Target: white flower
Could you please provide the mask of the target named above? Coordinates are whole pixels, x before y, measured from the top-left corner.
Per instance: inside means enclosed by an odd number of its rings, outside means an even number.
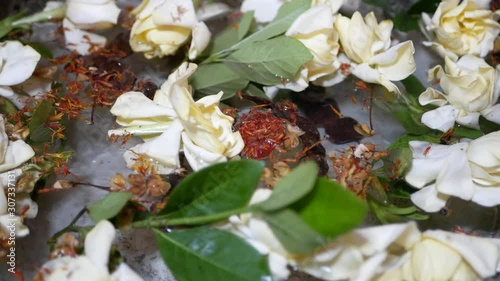
[[[408,183],[420,190],[412,194],[411,198],[414,204],[428,212],[436,212],[443,208],[451,195],[465,200],[469,200],[484,206],[494,206],[500,204],[500,132],[494,132],[467,143],[466,142],[449,145],[432,144],[427,142],[415,141],[409,142],[413,153],[412,166],[404,178]]]
[[[484,57],[487,53],[493,49],[493,44],[500,31],[500,25],[496,20],[497,15],[490,10],[479,10],[475,1],[471,0],[443,0],[438,7],[432,18],[426,14],[422,14],[422,18],[424,25],[423,31],[431,42],[424,42],[425,45],[429,46],[437,52],[443,58],[447,56],[455,61],[461,56],[468,54]],[[481,6],[484,6],[484,1],[479,1]]]
[[[193,40],[189,55],[190,59],[193,59],[203,51],[209,43],[210,33],[204,24],[198,22],[192,1],[180,0],[173,0],[169,1],[163,0],[153,1],[147,0],[143,0],[140,6],[136,8],[133,12],[136,16],[136,20],[132,28],[130,38],[130,47],[136,52],[144,52],[146,58],[161,57],[173,54],[189,39],[193,30]]]
[[[448,57],[445,58],[445,69],[438,65],[429,71],[429,82],[437,78],[444,93],[432,88],[429,88],[419,96],[419,102],[423,105],[432,104],[440,107],[423,114],[421,121],[430,128],[440,130],[445,132],[452,128],[455,122],[462,125],[479,129],[479,116],[482,115],[487,119],[500,124],[500,105],[495,105],[500,95],[500,68],[495,69],[487,64],[483,59],[470,55],[465,55],[455,63]]]
[[[5,41],[0,44],[0,95],[12,101],[17,107],[21,108],[23,107],[23,103],[17,99],[18,96],[10,86],[18,85],[29,79],[32,75],[41,56],[39,53],[30,46],[24,45],[18,41]]]
[[[398,88],[390,81],[399,81],[411,75],[415,71],[416,67],[413,55],[415,50],[412,41],[407,41],[391,47],[391,33],[393,26],[392,20],[385,20],[378,23],[373,12],[370,13],[363,19],[359,12],[355,12],[351,19],[338,14],[336,18],[335,27],[339,35],[341,44],[346,57],[350,60],[351,72],[357,77],[366,82],[380,84],[392,92],[399,92]]]
[[[322,81],[318,83],[323,86],[329,86],[333,85],[329,76],[333,75],[340,68],[340,63],[337,58],[337,54],[339,49],[338,39],[338,35],[334,29],[334,18],[331,12],[331,8],[326,5],[319,5],[308,10],[299,16],[292,24],[284,35],[293,37],[301,42],[313,54],[313,59],[305,64],[299,72],[294,80],[278,86],[297,91],[301,91],[308,87],[309,83],[322,78]]]
[[[84,281],[91,280],[114,281],[140,281],[144,280],[124,263],[121,263],[111,275],[108,269],[108,261],[111,248],[116,232],[115,227],[108,221],[102,220],[86,235],[84,247],[85,255],[73,257],[69,256],[62,257],[49,261],[43,265],[39,272],[43,279],[47,281]]]
[[[85,29],[108,28],[112,27],[117,23],[120,10],[117,6],[114,0],[67,0],[66,17],[69,20],[78,28]]]
[[[180,167],[178,152],[182,149],[192,169],[196,171],[211,164],[222,162],[239,154],[243,148],[244,144],[239,132],[232,132],[233,118],[222,113],[218,105],[223,93],[207,96],[195,102],[192,97],[192,89],[188,82],[188,78],[197,68],[196,64],[184,63],[170,75],[168,79],[155,94],[154,101],[150,100],[141,93],[137,92],[126,93],[119,97],[110,112],[117,116],[117,123],[126,127],[122,129],[108,131],[108,135],[123,135],[128,133],[141,136],[147,141],[134,147],[124,155],[129,167],[135,166],[137,154],[144,154],[150,156],[159,173],[169,173]]]
[[[19,166],[27,161],[32,158],[36,154],[33,150],[30,145],[26,144],[23,140],[9,141],[8,137],[5,131],[5,121],[3,117],[4,116],[0,116],[0,173],[6,172]]]

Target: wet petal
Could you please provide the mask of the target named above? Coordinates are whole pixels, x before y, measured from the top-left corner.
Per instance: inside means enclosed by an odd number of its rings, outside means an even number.
[[[5,41],[0,44],[0,86],[9,86],[18,84],[28,79],[33,73],[37,64],[41,57],[41,55],[31,47],[27,45],[26,46],[17,41]]]
[[[195,171],[199,170],[205,167],[210,165],[227,161],[227,158],[223,155],[218,153],[214,153],[207,150],[193,143],[186,133],[182,133],[182,137],[183,147],[184,153],[189,163],[191,168]]]

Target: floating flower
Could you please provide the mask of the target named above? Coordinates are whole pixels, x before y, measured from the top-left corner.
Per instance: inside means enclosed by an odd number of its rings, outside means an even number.
[[[432,104],[440,107],[422,114],[421,122],[433,129],[437,129],[445,132],[452,128],[456,122],[462,125],[474,128],[479,129],[479,116],[481,115],[493,122],[500,123],[500,105],[495,105],[500,95],[500,70],[489,66],[483,59],[470,55],[465,55],[459,59],[456,63],[448,57],[445,58],[445,69],[438,65],[429,71],[429,81],[437,79],[444,93],[432,88],[429,88],[419,96],[419,102],[423,105]]]
[[[184,63],[170,75],[168,79],[155,94],[154,101],[150,100],[141,93],[137,92],[126,93],[119,97],[110,112],[117,116],[117,123],[126,127],[119,130],[112,130],[107,134],[124,135],[128,133],[145,137],[147,141],[132,148],[124,155],[129,167],[135,166],[137,154],[145,154],[153,160],[159,173],[169,173],[180,167],[178,154],[181,147],[192,169],[196,171],[211,164],[222,162],[239,154],[243,148],[244,144],[239,132],[232,132],[233,118],[222,113],[218,106],[223,93],[207,96],[195,102],[192,97],[192,89],[188,82],[188,78],[197,68],[196,64]]]
[[[465,200],[469,200],[483,206],[494,206],[500,204],[500,131],[483,136],[470,142],[463,142],[451,145],[442,145],[419,141],[410,141],[410,147],[413,153],[412,167],[404,178],[408,183],[420,190],[412,194],[411,199],[415,205],[428,212],[436,212],[443,208],[451,195]]]
[[[429,46],[437,52],[443,58],[447,56],[455,61],[461,56],[468,54],[484,57],[493,49],[493,44],[500,31],[500,25],[497,21],[497,15],[490,10],[480,10],[474,0],[442,0],[432,18],[423,12],[422,16],[424,33],[431,42],[424,42],[424,45]],[[483,1],[479,1],[482,8],[484,5]]]
[[[334,29],[334,17],[329,6],[322,4],[308,10],[299,16],[292,24],[285,34],[285,35],[293,37],[298,40],[306,46],[313,56],[313,59],[305,64],[299,72],[294,80],[286,83],[282,87],[296,91],[302,91],[309,86],[309,82],[312,82],[322,78],[322,81],[318,83],[322,86],[330,86],[335,84],[334,74],[340,67],[340,62],[337,58],[337,54],[339,49],[338,39],[338,35]]]
[[[94,29],[109,28],[113,26],[117,23],[120,10],[117,6],[114,0],[67,0],[66,17],[69,20],[79,29]]]
[[[380,84],[388,90],[392,92],[399,92],[398,88],[390,81],[399,81],[411,75],[415,71],[416,67],[413,55],[415,51],[412,41],[406,41],[391,47],[391,33],[393,26],[392,20],[385,20],[378,23],[373,12],[370,13],[363,19],[359,12],[355,12],[351,19],[338,14],[336,18],[335,27],[339,35],[342,48],[345,55],[349,61],[350,68],[349,71],[360,79],[366,82]]]
[[[130,47],[136,52],[144,52],[146,58],[161,57],[173,54],[189,39],[192,33],[193,38],[191,47],[189,53],[189,58],[193,59],[203,51],[208,45],[210,38],[210,32],[204,23],[198,22],[192,1],[179,0],[165,1],[154,1],[144,0],[133,12],[136,16],[136,20],[132,28],[130,38]]]
[[[46,262],[38,272],[37,280],[53,281],[60,280],[72,281],[89,280],[143,281],[143,279],[129,267],[125,263],[121,263],[111,275],[108,269],[108,263],[111,246],[116,234],[115,227],[108,221],[102,220],[86,235],[84,247],[85,255],[77,256],[64,256]]]

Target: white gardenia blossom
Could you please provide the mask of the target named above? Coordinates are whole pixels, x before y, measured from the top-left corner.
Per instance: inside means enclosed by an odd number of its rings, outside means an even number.
[[[84,246],[84,255],[74,257],[70,256],[64,256],[46,262],[38,272],[39,276],[37,276],[40,280],[51,281],[86,281],[90,280],[97,281],[142,281],[143,279],[129,267],[125,263],[121,263],[115,271],[110,274],[108,267],[109,256],[112,244],[116,234],[114,226],[108,220],[102,220],[86,235]]]
[[[465,55],[459,59],[456,63],[448,57],[445,58],[445,69],[438,65],[429,71],[429,81],[438,80],[443,92],[429,88],[419,96],[419,103],[423,105],[431,104],[439,107],[423,114],[421,120],[428,127],[446,132],[454,126],[455,122],[461,125],[474,128],[479,129],[479,119],[480,115],[493,122],[500,123],[500,105],[496,104],[500,95],[500,67],[494,68],[487,64],[483,59],[470,55]]]
[[[412,194],[411,199],[416,206],[428,212],[436,212],[443,208],[451,195],[465,200],[469,200],[483,206],[491,207],[500,204],[500,131],[491,133],[469,142],[464,141],[453,145],[442,145],[419,141],[411,141],[409,144],[413,154],[412,166],[404,178],[408,183],[420,190]]]
[[[144,0],[133,12],[136,16],[136,20],[132,28],[129,42],[133,51],[138,52],[143,52],[146,58],[161,57],[174,54],[192,35],[192,41],[189,53],[189,58],[192,59],[201,54],[208,45],[211,35],[207,27],[204,23],[197,20],[195,9],[191,0],[159,0],[155,1],[151,0]]]
[[[497,21],[498,14],[485,7],[485,1],[481,0],[476,1],[472,0],[443,0],[439,5],[432,18],[423,12],[422,17],[424,25],[422,29],[424,33],[430,41],[423,44],[429,46],[437,52],[443,58],[447,56],[456,61],[461,56],[468,54],[484,57],[493,49],[494,41],[500,31],[500,25]]]
[[[141,136],[147,141],[132,148],[124,154],[129,167],[133,167],[138,154],[144,154],[151,158],[159,173],[165,174],[171,172],[180,167],[179,156],[179,150],[183,150],[190,166],[195,171],[211,164],[222,162],[239,154],[244,147],[244,143],[240,133],[232,131],[233,118],[223,113],[218,106],[223,93],[206,96],[195,102],[192,97],[192,89],[188,82],[188,78],[196,69],[198,65],[191,63],[184,63],[169,76],[167,80],[155,94],[153,102],[139,92],[128,92],[119,97],[111,109],[111,113],[117,117],[117,123],[126,128],[108,131],[109,135],[119,135],[132,134]]]
[[[93,33],[81,29],[101,29],[113,27],[117,23],[120,10],[117,6],[114,0],[67,0],[66,17],[63,21],[63,26],[66,44],[68,49],[77,51],[80,54],[85,55],[96,49],[104,47],[106,43],[106,37]]]
[[[339,35],[342,48],[350,66],[350,72],[360,79],[366,82],[379,84],[383,86],[391,92],[399,92],[397,86],[390,81],[399,81],[411,75],[415,71],[416,67],[413,55],[415,51],[412,41],[406,41],[391,47],[391,33],[393,26],[392,20],[385,20],[378,23],[373,12],[366,15],[364,19],[357,10],[350,19],[339,14],[336,18],[335,27]]]
[[[280,243],[264,220],[249,214],[229,217],[229,223],[219,227],[230,231],[244,239],[262,254],[268,256],[269,267],[275,280],[286,280],[290,273],[287,267],[289,265],[323,280],[348,280],[411,281],[438,280],[443,281],[450,280],[476,280],[494,276],[500,260],[500,240],[494,239],[482,238],[438,230],[431,230],[421,233],[414,222],[362,228],[356,229],[338,238],[323,249],[315,252],[308,256],[294,256],[287,252]],[[255,204],[266,200],[271,194],[271,190],[259,189],[254,193],[250,204]]]
[[[338,35],[334,28],[334,17],[331,12],[331,7],[322,3],[308,10],[302,14],[294,21],[285,34],[298,40],[312,53],[313,59],[305,64],[292,81],[288,81],[282,85],[277,87],[290,89],[298,92],[303,90],[309,86],[309,82],[313,82],[317,80],[319,85],[324,86],[331,86],[340,80],[335,81],[336,72],[340,67],[340,62],[337,58],[337,54],[339,50]]]

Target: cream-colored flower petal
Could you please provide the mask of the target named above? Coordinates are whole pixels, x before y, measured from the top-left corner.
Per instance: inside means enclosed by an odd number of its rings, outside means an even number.
[[[88,1],[67,0],[66,17],[75,24],[78,28],[88,29],[89,28],[107,28],[117,23],[120,10],[114,0],[104,1],[101,3],[92,3]]]
[[[376,64],[379,72],[387,79],[393,81],[398,81],[402,80],[406,78],[413,73],[416,69],[416,65],[414,60],[414,56],[415,50],[412,41],[406,41],[390,48],[384,52],[374,56],[370,60],[370,64]]]
[[[163,106],[156,102],[151,100],[142,93],[133,91],[122,94],[116,101],[110,110],[113,115],[117,116],[117,123],[122,126],[147,125],[171,121],[176,117],[176,113],[173,109]]]
[[[484,118],[495,123],[500,124],[500,104],[497,104],[493,106],[482,111],[481,114]],[[500,87],[498,87],[499,88],[500,90]]]
[[[294,21],[285,34],[286,36],[305,35],[325,29],[332,29],[334,24],[334,18],[331,13],[329,8],[324,5],[319,5],[304,12]]]
[[[183,150],[187,160],[193,170],[197,171],[201,169],[210,165],[227,161],[227,159],[223,154],[214,153],[203,148],[193,143],[189,137],[186,133],[182,133]]]
[[[0,191],[0,215],[4,215],[7,214],[7,210],[8,208],[7,204],[7,200],[4,189],[6,187],[2,187],[2,189]]]
[[[188,55],[190,60],[193,60],[205,50],[209,43],[210,42],[211,34],[207,26],[204,22],[199,22],[193,26],[192,32],[192,36],[191,45],[189,51],[189,55]]]
[[[450,196],[439,192],[435,189],[435,184],[431,184],[411,194],[411,200],[416,206],[425,211],[430,213],[437,212],[444,208]]]
[[[173,104],[170,100],[171,93],[178,91],[187,92],[190,96],[192,88],[188,83],[188,78],[197,70],[197,65],[193,63],[189,63],[185,62],[178,67],[179,68],[169,75],[167,81],[161,85],[161,92],[156,91],[154,101],[164,106],[169,106],[167,107],[173,108]],[[183,111],[183,118],[186,118],[187,111]]]
[[[112,244],[116,234],[116,231],[114,227],[108,220],[103,220],[97,223],[97,224],[87,235],[84,243],[85,255],[94,265],[96,267],[103,271],[108,272],[108,264],[109,256]]]
[[[244,0],[239,9],[243,12],[254,11],[254,16],[255,20],[259,23],[266,23],[272,21],[276,16],[280,7],[282,6],[283,2],[282,0]]]
[[[18,84],[28,79],[33,73],[37,64],[41,57],[41,55],[30,46],[24,45],[18,41],[5,41],[0,43],[0,86],[9,86]]]
[[[456,119],[456,123],[461,125],[479,130],[480,130],[479,121],[480,114],[476,112],[472,112],[463,116],[458,116]]]
[[[438,106],[443,106],[447,104],[448,102],[446,99],[445,95],[439,91],[429,87],[421,94],[420,95],[418,100],[420,104],[424,106],[430,104]]]
[[[454,233],[437,230],[430,230],[423,233],[423,237],[428,237],[440,242],[458,252],[461,256],[482,279],[496,275],[497,264],[500,257],[500,250],[498,244],[491,239],[471,236],[463,234]],[[445,259],[440,262],[446,261]]]
[[[103,280],[109,280],[109,272],[98,269],[86,256],[79,256],[75,258],[68,256],[64,256],[47,262],[42,267],[40,271],[45,281],[74,281]]]
[[[462,257],[455,251],[444,244],[431,239],[426,239],[416,244],[412,251],[411,261],[413,270],[413,276],[417,281],[432,280],[449,280],[460,264]]]
[[[192,1],[178,0],[169,0],[160,5],[152,12],[152,16],[153,20],[156,25],[168,25],[184,27],[188,28],[192,28],[197,22],[195,10]]]
[[[390,92],[394,92],[399,93],[399,90],[396,85],[392,83],[381,74],[378,69],[372,67],[367,63],[363,63],[358,65],[352,70],[352,74],[365,82],[379,84],[383,86]]]
[[[459,56],[452,52],[444,48],[444,46],[440,44],[433,42],[429,42],[426,41],[422,42],[423,45],[429,47],[441,57],[444,58],[448,57],[449,58],[454,61],[457,61],[459,57]]]
[[[278,89],[286,89],[298,92],[304,91],[308,86],[309,88],[309,80],[308,76],[309,71],[306,67],[302,67],[295,76],[293,80],[287,81],[286,80],[284,84],[285,85],[281,84],[275,86],[276,92],[277,94]],[[266,91],[266,95],[271,93],[270,91]],[[270,89],[269,87],[266,88]]]
[[[19,193],[17,194],[16,195],[16,213],[21,214],[22,214],[23,217],[28,218],[35,218],[38,212],[38,204],[32,200],[29,194],[27,193]]]
[[[459,113],[459,110],[450,105],[446,105],[430,111],[424,113],[421,118],[421,122],[431,129],[436,129],[441,131],[446,132],[452,128]]]
[[[281,255],[271,252],[268,256],[268,260],[269,268],[273,276],[279,280],[286,280],[290,276],[290,272],[288,269],[288,260]]]
[[[5,172],[9,170],[17,167],[24,163],[33,157],[35,153],[30,145],[26,144],[23,140],[19,140],[12,142],[10,142],[7,148],[5,155],[4,160],[0,165],[0,173]]]
[[[70,50],[74,50],[83,55],[87,54],[95,49],[104,47],[106,43],[106,39],[104,36],[98,35],[94,33],[83,31],[79,29],[69,20],[66,17],[63,21],[63,26],[66,43],[66,47]]]
[[[298,263],[301,270],[317,278],[325,280],[342,280],[351,278],[356,275],[357,272],[364,261],[364,257],[360,250],[355,247],[348,246],[343,249],[340,248],[329,251],[331,252],[336,251],[335,255],[326,260],[319,260],[316,256],[309,260]]]

